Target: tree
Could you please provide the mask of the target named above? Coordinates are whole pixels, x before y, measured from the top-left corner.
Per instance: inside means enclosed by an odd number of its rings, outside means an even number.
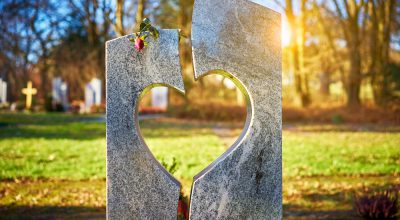
[[[67,81],[70,88],[70,96],[74,99],[82,99],[85,84],[92,78],[97,77],[104,80],[105,73],[104,58],[105,60],[105,42],[112,37],[111,29],[112,25],[109,17],[112,12],[112,8],[109,1],[101,0],[96,1],[92,0],[78,1],[70,0],[68,3],[67,27],[64,35],[59,40],[58,44],[51,48],[51,58],[53,62],[56,74],[62,76],[63,79]],[[103,86],[103,92],[105,91]]]
[[[362,23],[366,20],[362,10],[365,5],[365,1],[363,0],[355,1],[357,0],[343,0],[339,2],[339,0],[333,0],[335,11],[331,13],[337,13],[341,29],[348,50],[347,54],[350,65],[350,69],[347,77],[345,86],[347,95],[347,106],[352,108],[356,108],[361,105],[360,94],[360,90],[362,78],[361,59],[361,38],[363,30],[360,26],[360,22]]]
[[[145,13],[146,5],[147,1],[145,0],[130,1],[128,5],[125,1],[126,0],[116,0],[116,10],[115,12],[116,16],[114,24],[114,30],[118,36],[122,36],[132,32],[136,32],[139,31],[139,27],[141,22],[142,22],[145,17]],[[127,24],[123,21],[127,20],[125,19],[133,21]],[[134,9],[136,5],[136,10],[134,10]],[[135,19],[132,19],[134,15]]]
[[[321,73],[320,78],[320,91],[323,96],[328,97],[330,94],[329,87],[333,79],[338,72],[338,76],[335,77],[340,79],[343,83],[343,85],[346,85],[345,71],[344,66],[347,59],[343,59],[345,54],[342,47],[337,44],[337,39],[340,39],[342,35],[335,30],[337,29],[331,28],[338,25],[337,16],[331,16],[331,13],[325,13],[328,8],[326,4],[318,5],[317,1],[314,0],[312,9],[316,24],[315,25],[317,28],[313,35],[318,37],[319,42],[316,46],[317,53],[319,58],[317,62],[320,64],[320,69]]]
[[[57,41],[57,37],[61,35],[62,27],[59,25],[62,20],[61,11],[55,6],[55,2],[48,0],[39,0],[37,1],[23,0],[18,1],[6,0],[0,4],[2,17],[0,17],[1,27],[1,65],[4,72],[2,75],[6,75],[7,80],[11,85],[11,100],[16,100],[20,94],[20,90],[31,77],[32,79],[34,70],[38,70],[38,75],[40,76],[41,86],[40,93],[44,98],[48,90],[49,64],[48,62],[49,50]]]
[[[304,56],[304,52],[306,39],[305,30],[306,15],[305,13],[307,0],[301,0],[300,4],[300,8],[299,15],[296,15],[294,9],[292,0],[286,0],[286,4],[284,9],[291,32],[289,48],[290,52],[290,58],[291,72],[293,72],[295,84],[296,91],[300,98],[300,102],[303,107],[311,105],[311,100],[308,74],[305,68]]]
[[[29,33],[29,29],[30,17],[25,9],[28,3],[29,2],[17,2],[8,0],[1,3],[0,7],[0,77],[9,83],[9,88],[17,88],[11,90],[10,97],[12,101],[17,99],[23,84],[27,79],[28,75],[28,70],[31,62],[28,57],[32,50],[32,37]]]
[[[391,99],[391,95],[389,87],[390,69],[390,58],[389,56],[391,39],[391,35],[394,31],[395,23],[396,7],[397,1],[393,0],[369,0],[366,9],[370,16],[370,36],[369,40],[370,50],[370,60],[371,60],[368,72],[371,78],[371,82],[375,103],[379,105],[384,105]]]
[[[44,100],[50,92],[51,85],[50,80],[51,69],[51,65],[49,61],[50,57],[50,48],[56,44],[59,24],[62,20],[60,16],[57,12],[55,4],[53,2],[45,0],[40,1],[35,1],[32,5],[33,16],[30,22],[30,28],[39,46],[36,56],[39,57],[37,64],[35,65],[38,70],[40,76],[41,82],[41,91],[42,99]],[[43,23],[47,23],[49,25],[44,27]]]

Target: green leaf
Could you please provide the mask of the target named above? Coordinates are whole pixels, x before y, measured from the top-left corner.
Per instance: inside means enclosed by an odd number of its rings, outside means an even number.
[[[151,22],[149,18],[144,18],[142,22],[143,23],[150,24]]]
[[[140,32],[147,30],[145,29],[150,25],[142,22],[140,25]]]
[[[146,18],[144,19],[143,20],[140,25],[140,31],[144,31],[148,29],[151,25],[151,23],[150,19]]]
[[[152,25],[149,29],[150,34],[156,39],[158,39],[159,35],[159,31],[154,27]]]

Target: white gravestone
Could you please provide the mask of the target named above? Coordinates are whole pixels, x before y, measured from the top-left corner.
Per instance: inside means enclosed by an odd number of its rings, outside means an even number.
[[[4,104],[7,103],[7,83],[0,78],[0,104]]]
[[[166,87],[156,87],[151,90],[151,99],[152,107],[154,107],[159,108],[164,110],[167,109],[168,105],[168,88]]]
[[[65,110],[66,109],[67,109],[69,105],[68,100],[68,96],[67,91],[68,93],[68,87],[66,83],[60,78],[62,77],[54,77],[52,81],[52,97],[53,105],[57,104],[61,104]]]
[[[89,112],[92,106],[97,106],[101,104],[101,80],[96,78],[93,78],[85,87],[85,108],[87,112]]]

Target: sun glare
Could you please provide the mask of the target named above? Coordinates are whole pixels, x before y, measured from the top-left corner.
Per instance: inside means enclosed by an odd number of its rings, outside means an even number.
[[[282,47],[284,47],[288,46],[290,42],[291,32],[290,28],[286,19],[284,17],[282,20],[282,24],[281,39]]]

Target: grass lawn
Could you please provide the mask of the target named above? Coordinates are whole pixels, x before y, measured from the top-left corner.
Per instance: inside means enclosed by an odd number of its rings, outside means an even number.
[[[32,215],[45,218],[55,213],[61,218],[103,218],[105,208],[105,124],[99,121],[99,116],[76,116],[61,114],[0,114],[0,212],[14,218],[16,212],[26,216]],[[327,126],[296,125],[283,129],[283,181],[284,213],[287,218],[311,218],[316,216],[320,218],[332,216],[354,217],[351,201],[353,192],[365,186],[373,188],[382,188],[392,185],[400,185],[400,132],[388,132],[383,129],[357,129],[331,125]],[[141,122],[141,130],[148,145],[158,159],[170,164],[175,156],[179,168],[174,175],[182,182],[184,192],[189,194],[192,177],[204,168],[227,149],[225,137],[217,136],[214,130],[215,124],[172,120],[147,120]],[[230,141],[241,131],[235,124]]]

